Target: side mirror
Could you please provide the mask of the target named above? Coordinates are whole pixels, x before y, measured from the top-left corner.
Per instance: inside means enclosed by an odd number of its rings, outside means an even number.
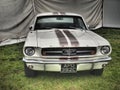
[[[94,28],[89,26],[88,24],[87,26],[89,30],[94,30]]]
[[[33,30],[33,25],[30,25],[29,28],[29,30]]]

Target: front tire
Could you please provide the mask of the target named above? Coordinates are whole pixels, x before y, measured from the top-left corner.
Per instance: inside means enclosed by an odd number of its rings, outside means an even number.
[[[37,71],[31,70],[31,69],[27,67],[26,63],[24,63],[24,68],[25,76],[28,77],[33,77],[37,76]]]
[[[104,69],[103,68],[101,69],[96,69],[91,71],[92,76],[93,75],[100,76],[103,74]]]

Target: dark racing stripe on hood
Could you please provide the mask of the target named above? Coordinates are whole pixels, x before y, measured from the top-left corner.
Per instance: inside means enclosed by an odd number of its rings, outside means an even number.
[[[64,30],[62,31],[66,34],[70,41],[72,46],[79,46],[79,43],[75,36],[68,30]]]
[[[60,45],[63,47],[66,45],[68,45],[68,44],[67,40],[63,34],[60,30],[55,30],[55,32],[59,40]]]

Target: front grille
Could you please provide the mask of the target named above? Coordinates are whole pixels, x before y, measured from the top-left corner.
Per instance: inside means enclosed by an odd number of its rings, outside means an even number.
[[[78,47],[76,48],[42,48],[41,52],[42,56],[81,56],[88,55],[92,55],[96,54],[96,47]]]

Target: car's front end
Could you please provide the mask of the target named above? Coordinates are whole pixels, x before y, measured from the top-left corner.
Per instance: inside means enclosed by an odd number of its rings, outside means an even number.
[[[83,30],[88,28],[84,27],[80,28],[82,29],[71,27],[67,28],[65,27],[59,28],[53,27],[55,28],[43,28],[43,26],[41,30],[38,30],[38,25],[37,28],[37,30],[34,31],[30,31],[26,40],[23,50],[24,56],[23,60],[25,63],[25,72],[26,76],[30,76],[34,75],[36,71],[48,71],[66,73],[75,73],[79,71],[87,70],[91,70],[94,73],[98,74],[102,74],[103,70],[103,69],[108,63],[111,59],[109,56],[112,50],[110,45],[108,41],[100,36],[88,30]],[[44,23],[42,23],[42,27],[46,21],[43,20],[49,20],[47,15],[47,19],[46,18],[40,21],[37,21],[40,23],[44,21]],[[61,26],[60,20],[61,22],[64,18],[60,17],[64,15],[62,15],[58,18],[57,18]],[[68,20],[68,19],[72,17],[72,15],[69,15],[69,18],[66,19],[66,15],[65,18],[65,20],[72,22],[72,19]],[[68,23],[65,22],[67,26]],[[50,22],[48,21],[47,21],[48,24]],[[54,18],[54,22],[55,24],[55,20]],[[53,14],[52,19],[54,16]],[[75,19],[74,22],[76,19],[75,17]],[[86,24],[81,24],[84,25]]]
[[[103,53],[107,53],[108,51],[107,52],[108,47],[106,46],[102,46],[100,47],[84,47],[70,48],[40,48],[34,47],[34,50],[33,47],[26,47],[26,49],[32,49],[29,51],[30,50],[26,51],[25,49],[25,51],[28,56],[29,57],[24,57],[23,60],[27,65],[30,69],[34,70],[47,71],[54,71],[58,72],[71,73],[83,70],[87,70],[100,69],[104,68],[104,66],[108,64],[108,63],[111,59],[111,57],[104,55],[99,55],[101,52],[101,54]],[[102,50],[100,49],[104,48],[106,47],[106,49]],[[36,53],[32,56],[31,55],[32,53]],[[73,66],[69,68],[70,65],[72,65]],[[62,70],[64,67],[65,69],[66,70]],[[69,56],[67,55],[68,53],[69,55]],[[84,48],[84,50],[82,49]],[[35,52],[39,52],[37,53]],[[65,67],[64,66],[65,64]]]

